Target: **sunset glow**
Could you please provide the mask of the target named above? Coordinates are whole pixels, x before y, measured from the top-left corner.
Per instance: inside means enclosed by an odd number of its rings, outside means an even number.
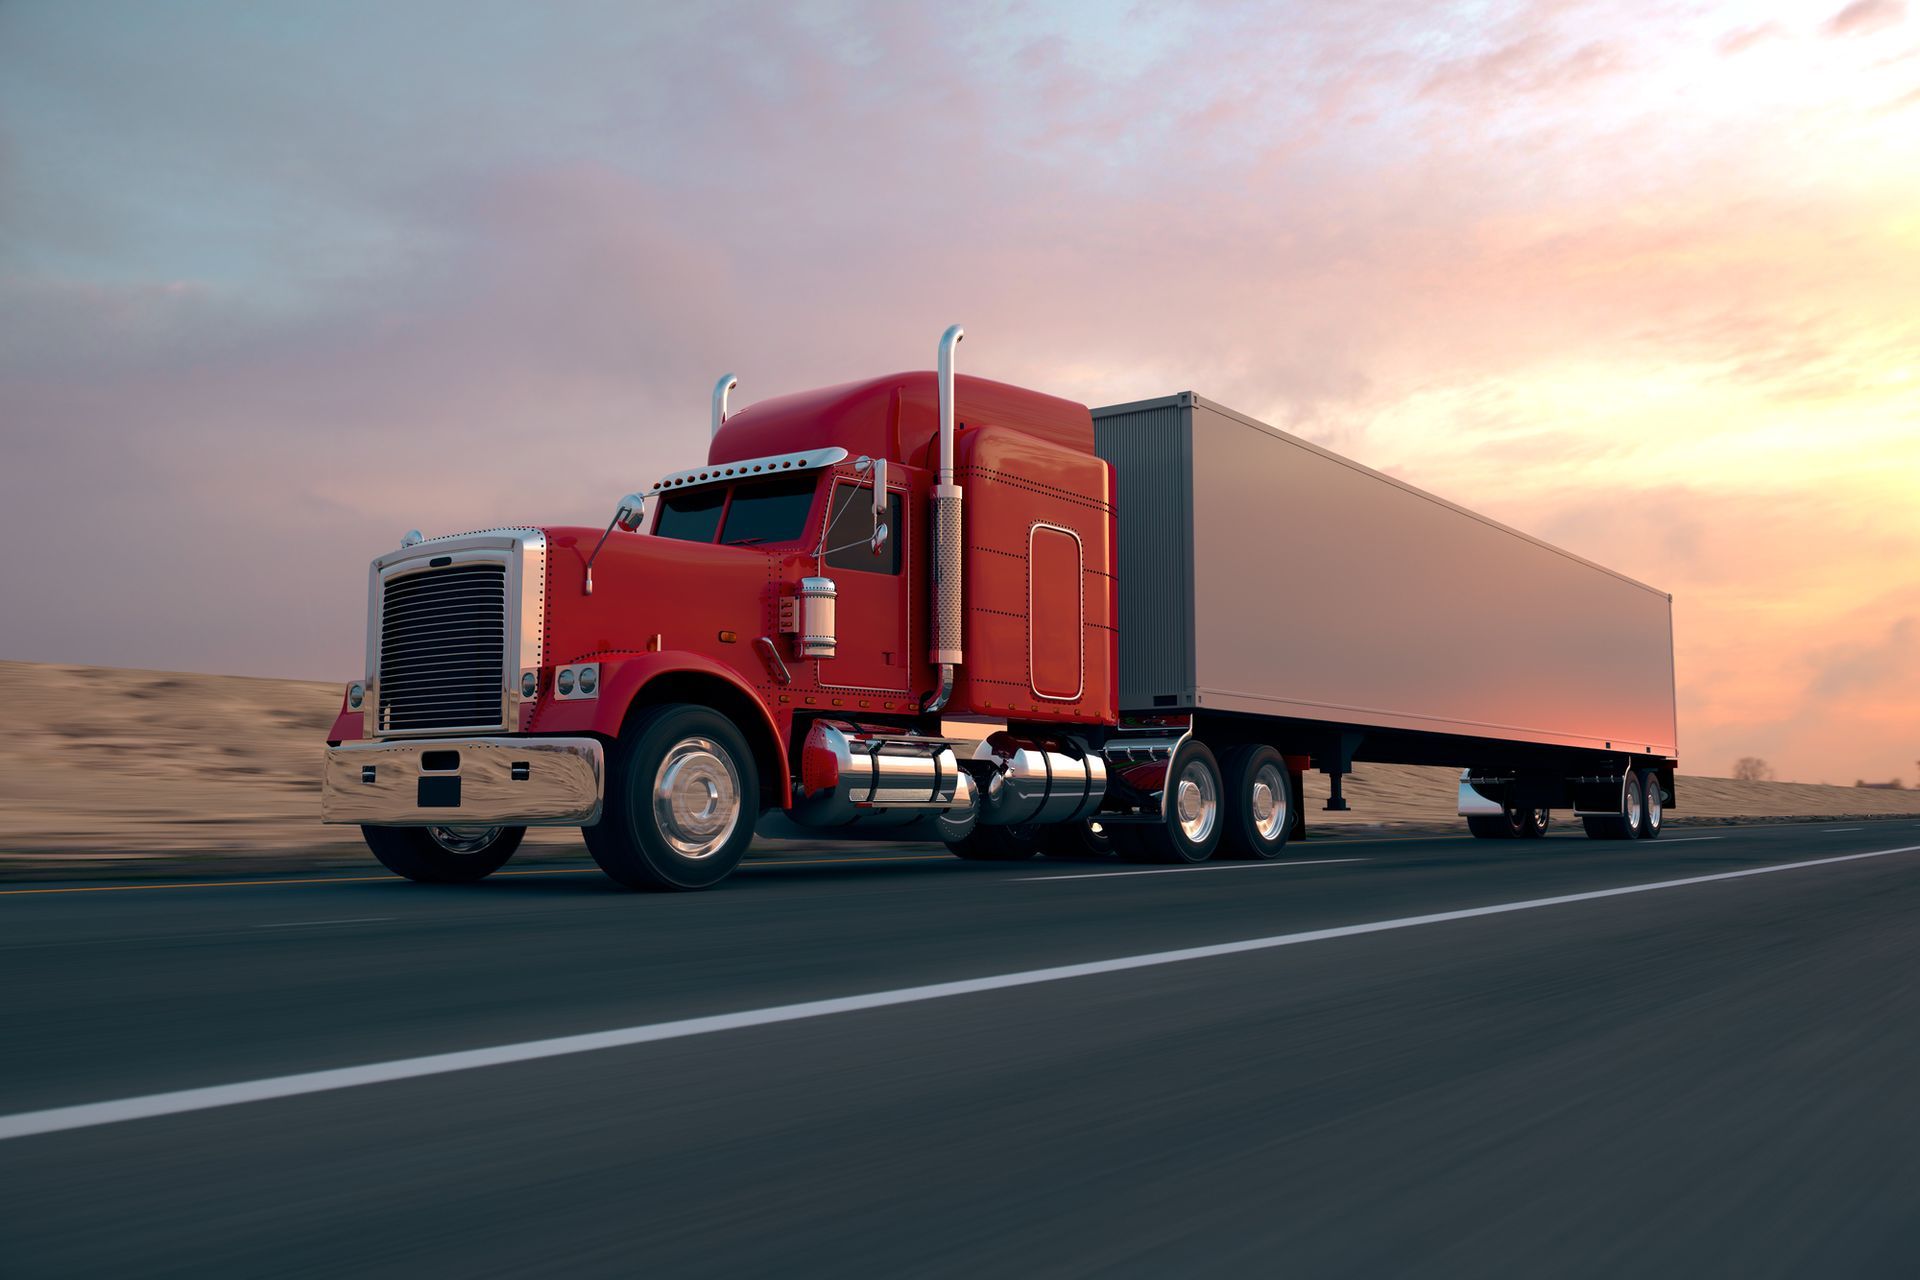
[[[725,369],[742,377],[735,403],[930,362],[940,329],[964,321],[966,370],[1103,405],[1190,388],[1674,593],[1682,770],[1722,774],[1747,754],[1805,782],[1920,777],[1920,16],[1898,0],[1813,4],[1001,5],[980,16],[918,4],[685,7],[0,5],[0,497],[0,657],[346,679],[361,665],[366,562],[415,525],[432,533],[512,521],[605,522],[619,494],[704,457],[708,389]]]

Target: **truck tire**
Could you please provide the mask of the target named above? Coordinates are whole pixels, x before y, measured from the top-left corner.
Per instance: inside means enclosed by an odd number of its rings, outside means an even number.
[[[1165,812],[1156,822],[1116,824],[1116,839],[1121,857],[1134,862],[1195,864],[1207,861],[1217,851],[1224,833],[1226,794],[1220,768],[1211,750],[1200,741],[1188,737],[1170,760],[1167,774]]]
[[[732,872],[747,851],[759,813],[759,779],[750,749],[738,728],[729,719],[706,707],[676,703],[647,710],[629,726],[612,750],[601,821],[582,831],[593,859],[609,877],[629,888],[650,891],[686,891],[712,887]]]
[[[1051,858],[1086,861],[1111,859],[1115,852],[1113,829],[1096,821],[1049,825],[1040,831],[1041,852]]]
[[[1517,823],[1517,810],[1507,809],[1500,814],[1476,814],[1467,816],[1467,824],[1470,832],[1474,837],[1484,839],[1506,839],[1517,838],[1520,834]]]
[[[1664,827],[1664,799],[1662,789],[1657,773],[1652,770],[1644,770],[1640,775],[1643,800],[1639,839],[1657,839]]]
[[[363,838],[381,864],[396,874],[421,883],[471,883],[481,880],[503,866],[517,850],[525,834],[525,827],[394,827],[362,826]]]
[[[1641,774],[1629,772],[1623,787],[1622,813],[1615,815],[1589,815],[1583,817],[1583,825],[1588,838],[1615,840],[1630,840],[1639,838],[1644,817],[1644,807]]]
[[[1018,861],[1030,859],[1041,851],[1042,828],[1034,823],[992,826],[976,826],[971,833],[961,840],[948,842],[948,849],[961,859],[983,861]]]
[[[1293,826],[1294,806],[1286,761],[1275,749],[1260,744],[1230,748],[1221,762],[1224,786],[1224,828],[1217,856],[1230,859],[1269,860],[1282,855]]]

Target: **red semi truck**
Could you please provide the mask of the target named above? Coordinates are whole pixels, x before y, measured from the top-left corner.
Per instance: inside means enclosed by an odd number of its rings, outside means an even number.
[[[761,833],[945,842],[961,858],[1011,861],[1050,851],[1174,863],[1279,857],[1304,828],[1300,783],[1309,768],[1331,775],[1331,808],[1346,808],[1340,781],[1360,760],[1461,766],[1458,808],[1478,837],[1539,837],[1556,809],[1573,811],[1593,838],[1656,837],[1675,794],[1671,597],[1189,393],[1102,409],[954,372],[959,325],[940,338],[936,367],[772,399],[729,415],[730,375],[716,385],[707,461],[624,498],[607,528],[505,527],[427,540],[414,531],[370,566],[366,675],[349,686],[326,751],[323,820],[358,825],[383,865],[417,881],[474,881],[503,865],[529,826],[578,826],[606,874],[631,888],[685,890],[717,885]]]

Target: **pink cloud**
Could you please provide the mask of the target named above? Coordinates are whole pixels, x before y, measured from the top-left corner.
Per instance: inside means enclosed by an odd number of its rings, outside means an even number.
[[[1900,24],[1904,19],[1906,11],[1904,0],[1853,0],[1833,16],[1823,27],[1832,36],[1851,36],[1868,34],[1884,30]]]

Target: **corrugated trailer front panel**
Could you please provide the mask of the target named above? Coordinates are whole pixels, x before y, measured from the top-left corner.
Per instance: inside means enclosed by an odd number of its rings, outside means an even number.
[[[1191,510],[1193,698],[1195,706],[1373,727],[1675,756],[1670,597],[1662,593],[1195,396],[1170,399],[1178,411],[1169,424],[1190,469],[1192,491],[1183,504],[1159,501],[1164,510]],[[1161,590],[1129,582],[1123,533],[1121,669],[1127,671],[1127,621],[1137,593],[1161,605]],[[1130,478],[1120,471],[1121,525],[1131,517]],[[1169,469],[1156,481],[1137,476],[1133,483],[1178,484],[1180,471]]]
[[[1162,705],[1186,705],[1194,686],[1192,462],[1187,409],[1170,399],[1094,411],[1096,453],[1111,464],[1114,472],[1119,590],[1120,668],[1119,693],[1121,709],[1136,711]]]

